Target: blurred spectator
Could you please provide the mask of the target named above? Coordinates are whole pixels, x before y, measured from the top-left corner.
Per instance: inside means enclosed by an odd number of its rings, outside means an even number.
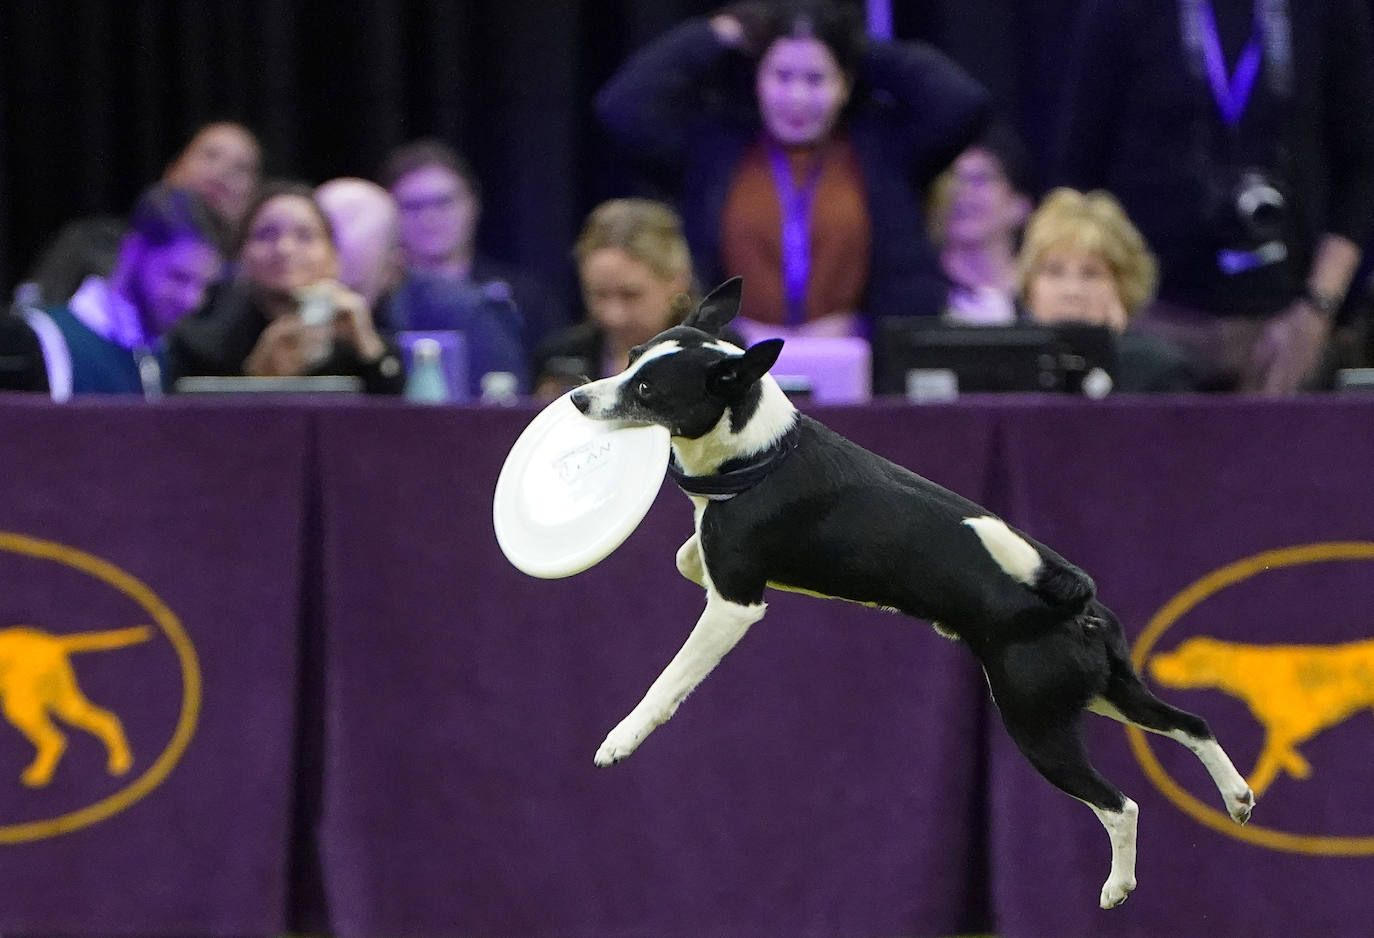
[[[1127,331],[1128,322],[1152,300],[1157,280],[1157,265],[1147,243],[1116,200],[1103,190],[1084,194],[1064,187],[1052,191],[1029,218],[1019,263],[1019,286],[1032,320],[1049,324],[1078,322],[1110,328],[1116,336],[1118,371],[1114,387],[1121,392],[1193,390],[1194,379],[1183,355],[1157,338]]]
[[[1172,4],[1139,0],[1091,0],[1073,47],[1078,55],[1066,100],[1057,179],[1067,185],[1113,191],[1160,256],[1160,298],[1136,327],[1170,340],[1190,355],[1210,388],[1285,393],[1301,388],[1321,356],[1333,316],[1347,291],[1374,213],[1374,50],[1367,0],[1184,0]]]
[[[354,177],[341,177],[324,182],[315,188],[314,196],[331,223],[338,260],[338,280],[346,287],[356,292],[373,307],[374,320],[381,321],[375,305],[400,279],[402,267],[397,239],[397,211],[394,201],[386,190],[372,182]]]
[[[158,183],[144,193],[134,207],[109,277],[89,275],[66,303],[26,310],[25,316],[41,341],[53,399],[65,400],[75,393],[133,393],[155,398],[163,392],[163,338],[176,322],[201,306],[208,285],[216,278],[224,262],[224,224],[198,193]]]
[[[944,317],[953,322],[972,325],[1004,325],[1016,321],[1017,255],[1021,231],[1033,206],[1032,187],[1028,177],[1028,159],[1023,145],[1009,125],[998,122],[956,159],[950,168],[940,175],[933,187],[930,208],[931,238],[940,253],[940,264],[950,284]]]
[[[0,313],[0,392],[18,392],[22,391],[47,392],[49,388],[40,344],[38,338],[24,318],[9,311]]]
[[[532,273],[492,259],[477,248],[477,231],[482,208],[482,185],[466,160],[447,144],[431,139],[421,139],[399,146],[388,155],[379,172],[379,181],[395,197],[400,213],[400,245],[406,267],[482,290],[489,301],[504,307],[507,316],[516,326],[527,355],[548,332],[565,324],[544,283]]]
[[[550,337],[536,352],[533,370],[536,396],[550,399],[585,381],[619,373],[628,366],[629,351],[684,318],[691,308],[692,276],[691,256],[677,214],[665,204],[643,199],[617,199],[602,203],[588,216],[573,251],[588,318]]]
[[[519,386],[525,386],[527,366],[519,337],[504,305],[493,302],[482,290],[433,274],[403,268],[398,241],[398,211],[394,200],[387,190],[368,180],[347,177],[330,180],[317,187],[315,197],[333,225],[339,260],[338,281],[361,296],[372,307],[375,326],[384,336],[406,331],[457,331],[463,333],[468,357],[469,397],[480,396],[483,376],[491,372],[506,372],[515,375]]]
[[[197,191],[223,220],[227,238],[233,240],[245,206],[260,180],[261,148],[255,136],[244,126],[230,122],[216,122],[201,126],[164,171],[162,182],[169,186]],[[111,273],[125,228],[125,219],[112,216],[93,216],[69,221],[39,254],[23,283],[36,285],[24,291],[29,300],[44,303],[65,303],[88,276],[106,277]]]
[[[279,182],[264,186],[246,212],[238,255],[239,276],[219,290],[201,314],[183,320],[169,337],[168,357],[170,376],[245,376],[347,375],[360,377],[370,393],[400,393],[404,385],[404,371],[397,351],[376,332],[370,305],[362,296],[337,281],[339,258],[332,227],[309,187],[299,183]]]
[[[945,281],[927,233],[922,201],[929,184],[981,130],[989,98],[986,91],[943,54],[921,43],[866,42],[853,8],[820,0],[780,3],[736,2],[708,19],[694,19],[676,27],[632,56],[595,99],[598,113],[611,132],[669,184],[683,217],[699,275],[713,283],[737,274],[746,278],[743,315],[777,335],[779,325],[832,334],[865,333],[864,317],[934,315],[945,307]],[[750,323],[736,320],[747,335]]]
[[[252,131],[238,123],[223,121],[207,124],[200,128],[165,171],[163,181],[169,184],[198,191],[227,222],[231,232],[235,232],[260,181],[262,157],[260,144]]]
[[[125,219],[115,216],[93,216],[68,222],[42,251],[21,286],[30,302],[65,302],[89,276],[108,276],[114,265],[126,228]]]

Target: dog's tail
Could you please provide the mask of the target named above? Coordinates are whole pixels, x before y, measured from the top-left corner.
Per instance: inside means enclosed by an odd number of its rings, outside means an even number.
[[[1081,612],[1094,597],[1096,592],[1095,583],[1086,572],[1059,557],[1044,557],[1045,561],[1031,587],[1033,591],[1047,603],[1075,615]]]
[[[1079,613],[1095,594],[1095,584],[1086,573],[1043,546],[1034,544],[999,518],[987,515],[963,519],[963,523],[975,532],[992,558],[1007,575],[1022,583],[1048,604],[1071,615]]]

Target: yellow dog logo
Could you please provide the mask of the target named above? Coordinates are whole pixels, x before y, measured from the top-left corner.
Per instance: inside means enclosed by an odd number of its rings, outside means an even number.
[[[1333,646],[1276,645],[1264,646],[1230,643],[1199,636],[1181,643],[1173,652],[1158,654],[1150,658],[1150,671],[1158,682],[1174,688],[1214,688],[1242,700],[1265,730],[1264,746],[1252,774],[1247,780],[1257,797],[1273,783],[1281,770],[1298,779],[1309,779],[1313,769],[1296,747],[1323,730],[1333,727],[1359,712],[1374,708],[1374,639]]]
[[[90,732],[104,744],[107,752],[107,769],[111,775],[125,775],[134,762],[121,722],[115,714],[92,703],[80,690],[68,656],[73,653],[112,650],[149,640],[151,628],[140,626],[116,630],[56,635],[32,627],[16,627],[0,630],[0,700],[5,718],[29,740],[37,751],[34,759],[21,775],[22,783],[33,788],[48,785],[67,746],[66,738],[51,719],[55,715],[68,725]]]
[[[1299,744],[1374,705],[1374,640],[1338,645],[1246,645],[1208,639],[1189,639],[1171,652],[1150,658],[1150,672],[1159,683],[1178,688],[1210,687],[1240,699],[1264,728],[1264,748],[1248,780],[1256,798],[1284,771],[1298,780],[1312,777],[1312,765],[1296,750]]]
[[[1172,597],[1151,619],[1132,647],[1132,663],[1159,684],[1178,689],[1212,689],[1229,695],[1246,706],[1263,733],[1260,750],[1248,782],[1257,796],[1273,786],[1282,774],[1305,780],[1329,768],[1306,760],[1299,748],[1323,732],[1339,726],[1355,714],[1374,708],[1374,640],[1357,632],[1348,640],[1326,644],[1251,644],[1195,635],[1182,638],[1170,651],[1154,651],[1166,634],[1209,598],[1233,588],[1276,590],[1278,581],[1265,582],[1272,573],[1312,567],[1316,577],[1327,573],[1372,583],[1354,564],[1374,562],[1374,541],[1327,541],[1269,550],[1236,561],[1208,573]],[[1153,751],[1145,733],[1128,726],[1128,743],[1148,778],[1176,806],[1193,819],[1225,835],[1271,849],[1325,856],[1374,856],[1374,835],[1296,832],[1253,825],[1238,829],[1227,816],[1201,801],[1170,775]],[[1368,604],[1365,595],[1351,598],[1351,621],[1361,621]],[[1330,767],[1329,775],[1348,774],[1350,763]]]

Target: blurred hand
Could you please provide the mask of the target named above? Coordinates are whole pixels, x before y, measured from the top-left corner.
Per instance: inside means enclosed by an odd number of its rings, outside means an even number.
[[[1272,395],[1294,394],[1312,377],[1321,361],[1330,332],[1330,322],[1306,300],[1301,298],[1273,318],[1264,330],[1252,353],[1242,389]]]
[[[346,342],[354,347],[363,361],[373,362],[385,355],[386,347],[374,327],[370,307],[361,295],[332,280],[313,285],[309,291],[317,297],[324,295],[329,311],[327,317],[317,323],[306,323],[299,310],[276,317],[263,331],[244,365],[246,374],[261,376],[292,376],[307,374],[313,366],[329,356],[334,342]]]
[[[375,361],[385,354],[386,348],[374,327],[370,306],[360,294],[337,283],[333,283],[333,300],[335,311],[331,326],[334,339],[352,344],[364,361]]]
[[[244,364],[244,373],[254,376],[276,377],[302,375],[320,358],[319,349],[322,345],[327,349],[328,336],[326,327],[305,325],[297,315],[280,316],[267,325]]]
[[[722,7],[710,20],[710,24],[721,44],[751,55],[761,54],[763,37],[771,11],[770,5],[762,0],[740,0]]]

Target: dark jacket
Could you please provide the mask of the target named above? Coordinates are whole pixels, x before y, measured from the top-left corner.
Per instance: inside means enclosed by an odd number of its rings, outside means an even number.
[[[407,331],[457,331],[464,335],[468,357],[469,397],[480,397],[482,376],[490,372],[509,372],[516,375],[521,388],[527,384],[527,359],[522,342],[520,315],[506,295],[492,295],[485,289],[431,274],[411,271],[390,291],[379,299],[374,309],[374,325],[384,337]]]
[[[1159,299],[1221,315],[1264,316],[1288,306],[1304,287],[1319,234],[1330,231],[1363,245],[1374,220],[1374,41],[1366,0],[1289,0],[1292,87],[1286,96],[1264,64],[1234,134],[1226,129],[1197,58],[1182,45],[1179,4],[1154,0],[1095,0],[1087,4],[1072,48],[1076,50],[1057,148],[1055,182],[1081,189],[1106,188],[1117,197],[1160,259]],[[1237,275],[1223,275],[1216,260],[1218,249],[1239,247],[1235,189],[1237,167],[1261,167],[1286,193],[1283,234],[1289,250],[1288,260]],[[1232,71],[1253,28],[1254,0],[1211,0],[1228,73]]]
[[[947,284],[927,235],[923,204],[927,185],[981,132],[990,105],[987,92],[950,59],[924,43],[874,43],[867,46],[845,120],[861,169],[872,230],[869,280],[862,309],[871,318],[893,315],[936,315],[943,307]],[[596,97],[597,112],[613,134],[669,186],[681,213],[699,279],[708,284],[724,280],[719,258],[721,217],[735,168],[762,128],[754,91],[752,64],[746,71],[742,57],[721,45],[706,20],[691,20],[634,54]]]
[[[268,318],[254,300],[251,285],[241,279],[220,286],[202,311],[178,322],[167,336],[167,381],[170,387],[178,378],[190,376],[242,376],[244,363],[269,323]],[[379,360],[364,363],[351,343],[335,342],[328,358],[310,370],[312,375],[342,375],[360,377],[367,393],[398,394],[404,390],[405,374],[399,353],[385,338],[388,348]]]

